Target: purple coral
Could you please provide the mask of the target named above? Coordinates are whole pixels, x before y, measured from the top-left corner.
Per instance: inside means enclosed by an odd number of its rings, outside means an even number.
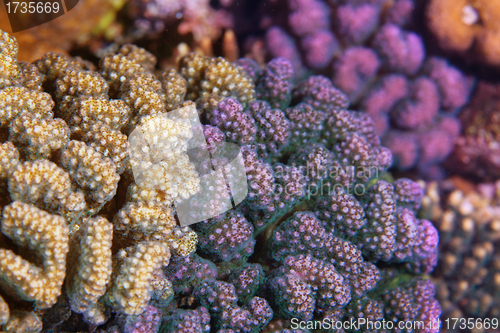
[[[311,285],[316,300],[316,305],[321,308],[324,307],[336,307],[341,308],[349,303],[351,296],[351,292],[350,287],[342,275],[338,273],[333,265],[307,255],[308,256],[301,255],[297,256],[290,256],[285,259],[280,269],[281,271],[297,275],[305,282]]]
[[[293,166],[296,166],[305,170],[305,174],[306,180],[310,185],[328,177],[329,175],[329,169],[335,159],[335,155],[322,144],[313,143],[313,144],[304,145],[301,149],[297,151],[290,157],[290,161]]]
[[[172,282],[175,293],[187,293],[192,291],[195,286],[205,279],[210,278],[216,278],[218,273],[217,266],[208,260],[202,258],[196,254],[185,257],[176,257],[172,258],[168,266],[165,270],[165,276]]]
[[[377,54],[372,49],[363,47],[351,47],[346,50],[339,59],[334,62],[334,72],[333,83],[345,93],[346,93],[351,101],[356,101],[360,96],[366,87],[366,86],[375,76],[379,68],[380,64]]]
[[[424,70],[431,79],[434,80],[439,90],[441,97],[441,109],[448,111],[454,111],[464,106],[468,102],[468,98],[472,86],[473,80],[467,77],[456,68],[451,66],[445,59],[433,57],[425,61]]]
[[[232,284],[212,279],[206,279],[199,284],[194,291],[193,295],[200,303],[203,307],[207,308],[211,312],[220,313],[237,302],[238,298],[235,292],[235,288]]]
[[[347,314],[352,318],[366,318],[367,320],[374,321],[382,320],[384,316],[384,309],[383,302],[377,300],[371,299],[367,296],[363,296],[362,298],[352,300],[349,304],[347,308]]]
[[[292,274],[285,274],[269,278],[268,285],[271,301],[278,314],[285,318],[299,318],[303,320],[307,320],[312,319],[316,303],[311,286],[304,281],[299,276]]]
[[[405,283],[390,291],[383,297],[387,304],[384,310],[387,319],[395,322],[421,320],[426,323],[439,323],[439,318],[441,311],[441,307],[438,302],[434,297],[435,289],[431,281],[416,277],[410,281]],[[435,333],[440,332],[440,327],[435,327],[432,325],[426,325],[422,332]]]
[[[396,243],[394,251],[393,256],[396,261],[403,261],[412,255],[413,249],[416,244],[420,229],[418,227],[419,222],[414,215],[412,211],[406,208],[401,208],[396,215],[396,222],[398,229],[398,231],[396,239]]]
[[[386,135],[384,139],[384,143],[391,151],[394,157],[394,163],[398,168],[402,170],[406,170],[411,168],[415,166],[418,160],[419,152],[419,145],[417,141],[417,136],[414,134],[396,130],[392,130]]]
[[[247,75],[251,78],[254,83],[256,83],[261,73],[261,69],[260,69],[258,64],[253,59],[245,58],[241,58],[237,60],[236,59],[235,64],[236,64],[243,68]]]
[[[316,217],[313,213],[305,213],[301,212],[296,214],[279,225],[275,230],[272,235],[270,243],[270,255],[276,260],[281,261],[289,255],[310,254],[319,256],[326,251],[326,232],[320,221]]]
[[[211,315],[215,320],[215,327],[221,331],[229,332],[234,331],[240,332],[255,333],[259,332],[261,328],[267,324],[273,315],[273,311],[265,299],[258,297],[253,297],[247,304],[242,307],[237,305],[238,299],[233,285],[228,283],[211,279],[207,279],[200,284],[194,292],[195,299],[208,309]]]
[[[407,96],[408,92],[408,84],[407,79],[403,75],[393,74],[382,78],[375,88],[366,95],[361,104],[361,109],[373,118],[376,133],[379,135],[383,135],[389,128],[388,113],[401,100]]]
[[[423,190],[421,186],[417,183],[409,179],[405,178],[400,178],[394,182],[394,193],[396,202],[399,207],[404,207],[409,208],[416,212],[420,208],[423,195]]]
[[[272,202],[272,194],[274,190],[274,176],[273,171],[270,165],[262,161],[255,150],[245,146],[242,151],[249,189],[247,202],[254,207],[267,208]]]
[[[452,151],[459,136],[461,126],[458,120],[452,117],[443,117],[436,125],[434,128],[429,131],[423,133],[419,136],[418,141],[421,150],[418,162],[422,170],[429,169],[429,167],[443,161]],[[430,178],[438,179],[441,178],[441,171],[437,170],[435,176]]]
[[[210,316],[207,309],[204,307],[199,307],[193,310],[187,310],[177,309],[170,314],[164,317],[162,322],[161,333],[168,333],[172,332],[185,333],[210,333]]]
[[[195,229],[201,236],[198,245],[200,252],[217,261],[227,261],[235,259],[240,259],[249,257],[253,252],[255,241],[252,236],[254,229],[251,223],[247,222],[246,218],[240,213],[234,211],[230,211],[219,216],[206,221],[201,222],[195,225]]]
[[[400,27],[389,23],[382,26],[374,38],[374,48],[379,54],[383,62],[384,67],[390,70],[406,74],[415,74],[420,68],[425,57],[425,51],[423,43],[420,37],[415,33],[403,31]]]
[[[328,30],[319,30],[311,34],[303,37],[301,41],[301,46],[304,51],[305,49],[305,59],[308,66],[314,69],[323,69],[328,66],[328,65],[336,54],[340,52],[340,45],[334,34]]]
[[[324,121],[327,115],[323,112],[315,110],[311,105],[304,103],[300,103],[295,106],[288,108],[285,111],[287,118],[290,119],[290,134],[291,146],[299,146],[303,144],[318,142],[319,140],[320,134],[324,127]]]
[[[257,83],[256,90],[257,98],[266,101],[274,108],[282,109],[288,106],[291,100],[291,92],[293,84],[294,74],[293,65],[287,58],[275,58],[269,62],[264,70]]]
[[[267,102],[261,101],[252,101],[246,110],[254,117],[257,128],[256,139],[256,145],[261,157],[265,158],[278,155],[279,153],[288,142],[290,134],[290,121],[285,117],[285,113],[279,109],[275,108],[272,109]]]
[[[393,194],[393,186],[385,181],[378,181],[375,185],[370,188],[368,194],[361,198],[364,202],[364,208],[368,222],[363,231],[363,251],[368,255],[377,259],[388,260],[391,258],[395,248],[397,231],[395,218],[396,204]]]
[[[374,287],[379,279],[379,273],[375,266],[363,260],[361,252],[353,243],[339,238],[326,231],[321,222],[312,212],[302,212],[296,214],[291,218],[282,223],[274,232],[269,246],[270,253],[275,260],[280,261],[286,260],[287,256],[310,255],[325,261],[331,263],[335,268],[346,280],[350,285],[354,294],[358,295],[362,295]]]
[[[237,295],[239,300],[244,303],[248,302],[255,294],[264,281],[265,275],[262,266],[258,264],[249,264],[239,269],[234,271],[229,278],[229,282],[235,286],[235,291]]]
[[[343,109],[349,107],[349,101],[347,96],[343,92],[336,88],[328,78],[319,75],[317,76],[312,76],[298,85],[294,92],[294,97],[303,102],[310,105],[319,111],[325,111],[335,109]]]
[[[328,29],[330,25],[330,9],[325,3],[319,0],[288,0],[288,2],[291,12],[288,18],[288,22],[293,32],[299,36],[309,35],[319,30]]]
[[[139,315],[128,316],[126,315],[120,315],[117,320],[122,329],[122,332],[127,333],[148,333],[157,332],[159,328],[162,315],[160,311],[156,308],[150,305],[148,305],[143,313]]]
[[[293,65],[296,75],[300,77],[303,74],[304,70],[302,67],[301,56],[293,38],[289,35],[281,28],[277,26],[274,26],[269,28],[266,32],[265,40],[267,48],[272,57],[282,57],[287,59],[291,61]]]
[[[349,4],[342,5],[337,8],[336,16],[338,23],[338,29],[339,33],[345,41],[354,44],[361,44],[373,33],[378,26],[379,22],[379,14],[381,9],[375,4],[366,3],[357,6],[347,3]]]
[[[344,236],[353,238],[367,222],[366,220],[365,213],[361,205],[353,195],[346,193],[342,190],[329,196],[322,197],[318,199],[317,204],[318,208],[316,212],[317,217],[322,221],[325,228],[331,232],[335,232]]]
[[[396,169],[407,170],[415,167],[419,177],[436,178],[442,176],[440,165],[449,153],[449,149],[439,149],[444,158],[426,158],[426,163],[417,163],[418,158],[432,155],[433,151],[426,152],[427,145],[422,137],[435,135],[433,131],[439,122],[442,111],[455,114],[462,109],[469,99],[473,80],[441,58],[429,57],[426,61],[426,52],[422,36],[410,30],[418,25],[413,21],[416,4],[414,0],[396,0],[388,2],[369,0],[345,1],[313,0],[287,0],[288,7],[272,0],[273,5],[262,7],[266,14],[261,23],[262,28],[270,27],[266,33],[275,37],[271,40],[267,38],[269,55],[287,57],[293,64],[297,78],[304,78],[308,69],[312,75],[294,89],[291,106],[295,106],[301,102],[308,104],[318,112],[334,110],[338,104],[334,100],[326,101],[338,89],[348,96],[353,105],[371,116],[375,130],[384,143],[395,147]],[[329,68],[333,68],[333,80],[335,87],[318,74],[330,74]],[[401,140],[409,144],[410,152],[406,153],[401,145],[397,145],[401,133]],[[457,138],[447,134],[445,142],[455,142]],[[350,104],[346,97],[340,108],[345,108]],[[485,150],[485,144],[478,145],[478,149]]]
[[[235,98],[226,98],[220,102],[218,106],[209,117],[209,120],[212,125],[217,127],[222,130],[225,135],[227,140],[233,142],[243,144],[253,143],[257,130],[254,119],[247,113],[243,112],[243,107]]]
[[[408,24],[411,20],[413,12],[415,8],[414,0],[396,0],[386,13],[385,18],[386,22],[392,23],[400,26],[404,26]]]
[[[409,87],[410,94],[408,99],[405,100],[393,110],[392,116],[393,120],[400,128],[407,129],[414,129],[431,124],[438,113],[440,105],[440,95],[437,87],[432,80],[424,77],[420,77],[411,83]]]

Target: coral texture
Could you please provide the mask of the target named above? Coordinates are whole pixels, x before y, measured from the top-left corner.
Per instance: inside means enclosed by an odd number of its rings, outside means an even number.
[[[81,316],[80,322],[90,325],[101,325],[110,319],[110,309],[119,314],[116,325],[121,328],[139,325],[142,319],[122,319],[127,315],[138,315],[147,310],[149,301],[166,307],[173,298],[173,286],[160,269],[167,265],[171,253],[182,259],[195,251],[198,236],[191,229],[178,227],[172,214],[171,199],[180,191],[170,190],[171,196],[164,198],[158,190],[138,187],[131,179],[133,171],[129,161],[128,134],[144,116],[165,111],[165,102],[173,108],[183,103],[186,81],[175,71],[165,72],[161,81],[152,74],[156,60],[149,52],[134,45],[123,45],[118,54],[102,60],[100,72],[92,70],[93,66],[82,60],[55,53],[47,53],[33,64],[17,63],[17,42],[2,30],[1,35],[2,49],[0,103],[0,124],[6,140],[0,147],[0,186],[3,215],[1,224],[2,282],[2,329],[12,332],[41,331],[43,319],[61,326],[66,319],[53,319],[48,312],[44,318],[38,311],[47,308],[70,309]],[[159,105],[144,103],[146,97],[157,96]],[[37,309],[36,313],[25,312],[30,303]],[[116,209],[118,195],[125,202]],[[118,194],[120,180],[124,185]],[[25,305],[18,309],[21,300]]]
[[[3,330],[15,331],[24,320],[36,331],[42,322],[45,328],[71,331],[85,327],[103,332],[291,332],[290,318],[345,320],[357,315],[386,320],[435,320],[442,312],[434,297],[434,285],[426,277],[436,264],[438,236],[433,224],[416,216],[423,195],[418,184],[406,178],[390,182],[386,172],[392,162],[392,152],[382,145],[374,122],[366,113],[348,110],[350,98],[326,76],[299,77],[293,60],[278,58],[259,69],[245,59],[237,62],[190,53],[181,58],[177,69],[155,71],[157,60],[150,52],[129,44],[101,58],[98,69],[81,60],[50,52],[34,63],[43,83],[33,83],[34,69],[19,71],[13,65],[0,72],[3,77],[16,77],[0,88],[0,130],[10,131],[0,149],[0,182],[3,208],[0,275],[1,307],[8,307],[9,315],[1,318]],[[228,191],[232,209],[215,214],[190,227],[180,225],[179,202],[197,193],[203,167],[216,168],[237,161],[245,172],[248,190],[247,199],[237,202],[231,174],[213,186]],[[327,4],[318,0],[309,7],[307,1],[292,1],[290,21],[299,36],[321,40],[330,34]],[[400,113],[418,111],[418,121],[432,122],[425,107],[436,105],[434,99],[426,100],[429,90],[445,89],[431,79],[418,77],[406,84],[420,88],[407,91]],[[391,33],[379,45],[387,55],[400,43],[410,52],[417,43],[411,33],[398,31],[395,42]],[[380,67],[414,74],[415,58],[396,57],[393,62],[379,55]],[[358,65],[358,54],[344,59],[361,81],[373,71]],[[191,147],[193,137],[205,137],[201,150],[212,156],[199,166],[191,160],[202,152]],[[360,26],[345,38],[361,43],[367,35]],[[311,59],[329,59],[330,51],[312,47]],[[222,197],[200,203],[210,212],[216,211]],[[8,53],[15,58],[15,42],[4,34]],[[35,129],[42,127],[51,133],[51,141]],[[232,152],[225,151],[230,144],[239,148]],[[346,7],[346,15],[359,9]],[[374,11],[363,7],[362,15]],[[414,128],[410,119],[404,125]]]
[[[423,38],[412,30],[420,25],[419,21],[412,22],[417,4],[413,0],[385,1],[358,0],[353,2],[319,0],[309,1],[287,0],[273,5],[266,3],[261,25],[267,29],[264,40],[248,40],[248,52],[258,61],[258,54],[251,50],[259,43],[265,43],[271,57],[282,57],[288,60],[293,67],[297,78],[306,78],[313,74],[330,75],[334,84],[347,95],[353,109],[363,111],[373,118],[375,129],[385,146],[392,150],[394,158],[394,168],[398,171],[417,171],[418,177],[429,179],[441,179],[444,175],[441,165],[452,151],[460,131],[460,122],[455,115],[467,104],[473,85],[473,80],[442,58],[427,56]],[[451,34],[460,32],[440,16],[455,16],[449,13],[461,11],[467,0],[456,4],[452,1],[435,0],[429,5],[444,3],[452,9],[447,10],[443,7],[439,14],[432,13],[428,16]],[[495,1],[485,2],[478,1],[467,7],[477,6],[488,17],[488,21],[493,22]],[[306,113],[312,115],[306,120],[290,115],[290,119],[305,126],[304,121],[309,124],[311,132],[318,132],[314,126],[320,121],[311,111]],[[283,88],[286,81],[278,85],[266,77],[265,82],[275,94]],[[484,22],[484,31],[497,31],[495,24]],[[469,28],[483,27],[482,17]],[[487,51],[495,55],[496,46],[490,46]],[[485,44],[484,35],[476,35]],[[320,87],[328,84],[317,82]],[[493,29],[485,28],[489,24]]]
[[[440,185],[434,182],[426,184],[425,194],[421,213],[433,221],[440,233],[439,256],[438,266],[433,274],[436,280],[436,297],[442,305],[444,318],[466,318],[470,317],[481,318],[498,318],[500,311],[499,293],[500,287],[498,278],[499,274],[499,263],[500,259],[498,237],[500,231],[499,214],[499,183],[483,183],[474,187],[459,179],[450,179]]]

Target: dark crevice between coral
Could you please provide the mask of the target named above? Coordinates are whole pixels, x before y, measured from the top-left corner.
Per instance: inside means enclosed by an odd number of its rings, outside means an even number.
[[[9,138],[9,128],[4,126],[5,127],[0,127],[0,143],[5,143]]]
[[[27,246],[19,246],[13,241],[9,238],[1,234],[0,240],[1,248],[9,250],[23,258],[23,259],[28,261],[39,268],[43,269],[43,260],[38,256],[33,253],[34,251]]]
[[[57,332],[61,331],[60,327],[69,319],[72,313],[70,309],[68,299],[64,292],[59,296],[56,304],[50,308],[44,311],[42,319],[43,323],[44,330],[48,331]],[[64,285],[63,288],[64,291]]]
[[[20,300],[17,296],[17,293],[13,291],[11,292],[6,288],[2,284],[2,288],[0,288],[0,297],[2,297],[6,303],[10,305],[12,309],[16,309],[18,311],[33,311],[34,306],[32,302],[24,301]],[[16,295],[14,296],[11,295]]]

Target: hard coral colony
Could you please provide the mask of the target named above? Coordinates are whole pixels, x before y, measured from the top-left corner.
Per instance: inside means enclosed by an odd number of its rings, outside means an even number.
[[[109,47],[97,50],[98,62],[49,51],[30,63],[18,60],[20,52],[17,39],[0,29],[0,328],[2,332],[186,333],[425,332],[447,331],[443,321],[450,318],[498,318],[500,314],[499,214],[498,153],[498,85],[478,80],[444,58],[426,50],[424,38],[416,32],[416,0],[261,0],[261,37],[238,35],[248,57],[235,60],[211,56],[224,29],[238,30],[238,7],[246,1],[168,0],[130,0],[122,13],[134,25]],[[429,0],[422,16],[441,48],[492,66],[498,65],[496,1],[467,1]],[[184,227],[176,205],[200,192],[202,174],[199,151],[185,153],[193,134],[185,122],[194,115],[184,110],[193,110],[202,123],[197,129],[207,143],[201,148],[212,156],[208,169],[228,164],[227,143],[238,145],[249,191],[244,201],[223,213],[224,200],[236,202],[234,190],[224,181],[213,182],[214,193],[233,192],[233,198],[216,197],[195,203],[211,218]],[[166,68],[173,60],[163,58],[156,40],[147,49],[124,41],[145,45],[172,26],[206,53],[182,53],[175,68]],[[175,158],[157,164],[138,178],[134,142],[138,128],[148,129],[143,142],[155,142]],[[473,185],[457,177],[445,181],[446,172],[464,175],[483,184]],[[394,179],[389,170],[411,177]],[[421,177],[439,182],[413,181]],[[175,113],[182,121],[167,117]]]
[[[92,327],[102,332],[250,332],[273,331],[288,332],[291,318],[340,320],[355,317],[396,321],[437,320],[442,310],[434,297],[434,285],[423,277],[436,266],[438,235],[431,223],[416,217],[423,193],[417,182],[402,178],[392,184],[381,179],[393,160],[390,151],[382,146],[371,119],[366,114],[347,110],[349,99],[324,76],[314,76],[295,84],[293,64],[284,58],[275,58],[261,71],[248,59],[235,63],[190,53],[180,60],[179,68],[154,75],[155,57],[144,49],[126,44],[116,53],[103,57],[97,69],[80,59],[49,52],[31,65],[16,62],[17,41],[6,33],[2,33],[1,121],[6,140],[1,146],[3,206],[1,248],[2,328],[10,332],[82,327]],[[194,103],[205,123],[202,128],[212,154],[226,141],[240,144],[249,188],[248,198],[235,209],[187,228],[178,227],[172,205],[182,191],[173,191],[175,181],[182,183],[194,176],[186,168],[165,169],[166,191],[134,183],[128,156],[127,135],[151,116]],[[266,234],[265,246],[259,243]],[[256,69],[250,77],[248,68]],[[170,139],[176,141],[175,130]]]
[[[418,177],[439,179],[445,175],[440,165],[452,151],[454,143],[460,133],[460,124],[455,115],[466,105],[474,80],[449,63],[446,59],[435,56],[427,56],[423,38],[412,30],[418,23],[413,22],[414,11],[419,2],[411,0],[384,1],[380,0],[333,1],[321,0],[287,0],[283,1],[268,1],[278,3],[266,12],[261,24],[268,27],[264,39],[268,52],[275,57],[286,57],[292,62],[297,75],[306,77],[310,72],[328,73],[337,87],[347,94],[355,108],[373,117],[376,132],[381,138],[384,145],[391,149],[394,157],[394,165],[400,170],[414,170]],[[450,33],[454,33],[456,29],[435,15],[431,15],[432,19],[447,27]],[[455,1],[437,0],[432,3],[448,3],[450,7],[456,7]],[[447,16],[450,11],[442,10]]]

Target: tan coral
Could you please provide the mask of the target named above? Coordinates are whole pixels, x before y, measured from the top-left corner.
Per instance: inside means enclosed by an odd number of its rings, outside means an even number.
[[[131,144],[131,150],[135,152],[136,149],[143,151],[147,151],[148,155],[138,154],[130,157],[138,159],[133,162],[141,162],[142,157],[149,156],[152,163],[185,153],[188,148],[188,142],[193,136],[191,125],[188,120],[180,119],[174,119],[167,114],[160,114],[143,117],[139,125],[129,137]]]
[[[130,161],[136,183],[142,188],[160,191],[173,200],[182,200],[198,192],[200,184],[200,180],[194,164],[190,160],[186,152],[188,148],[188,142],[193,136],[191,125],[190,113],[180,109],[175,118],[168,117],[172,113],[147,116],[142,118],[139,126],[129,135],[130,147]]]
[[[126,44],[122,45],[118,52],[128,57],[129,58],[134,60],[142,66],[148,71],[152,72],[155,68],[157,61],[156,57],[145,49],[132,44]]]
[[[81,215],[86,206],[82,193],[73,191],[69,174],[54,163],[47,160],[38,160],[33,162],[25,162],[16,166],[12,171],[9,178],[9,189],[10,197],[15,200],[33,204],[39,208],[50,212],[59,214],[71,221]]]
[[[65,219],[56,215],[52,215],[29,204],[16,201],[4,208],[1,232],[19,246],[26,246],[36,254],[42,261],[41,268],[6,249],[0,249],[0,285],[18,296],[23,300],[32,301],[40,308],[47,308],[55,304],[60,293],[66,270],[66,255],[68,251],[68,229]]]
[[[9,134],[9,140],[18,146],[28,160],[32,160],[50,158],[52,153],[57,150],[66,145],[69,140],[69,129],[67,125],[62,119],[49,117],[41,119],[27,112],[23,112],[10,123]]]
[[[131,58],[130,58],[123,54],[111,54],[103,57],[100,61],[101,75],[108,81],[110,88],[111,92],[118,93],[119,89],[120,91],[121,84],[131,77],[136,73],[141,72],[145,70],[138,62]]]
[[[136,241],[157,241],[161,242],[169,237],[176,225],[176,221],[172,210],[161,206],[134,202],[129,202],[116,214],[113,220],[114,227],[116,231],[121,237],[134,239]]]
[[[18,45],[16,40],[4,31],[0,30],[0,89],[9,86],[16,84],[19,79],[20,75],[20,70],[16,62],[17,62]]]
[[[84,95],[98,97],[107,95],[108,89],[108,85],[105,79],[97,72],[81,70],[80,68],[71,66],[60,72],[59,76],[55,83],[56,87],[55,96],[60,99],[65,95],[74,96],[79,96]]]
[[[121,174],[129,164],[128,162],[129,156],[129,144],[127,136],[121,133],[120,131],[111,129],[108,125],[101,123],[92,125],[82,139],[86,143],[104,156],[110,158],[112,162],[116,165],[117,173]]]
[[[158,195],[163,192],[143,189],[132,183],[127,194],[128,202],[115,216],[113,221],[116,232],[124,238],[133,239],[137,241],[158,241],[167,245],[171,252],[181,256],[187,256],[195,251],[198,238],[196,233],[189,228],[176,226],[176,221],[173,216],[172,207],[172,201],[168,200],[163,201]]]
[[[116,312],[131,315],[141,314],[147,305],[151,297],[151,288],[150,283],[154,276],[154,272],[164,265],[168,264],[170,254],[166,246],[157,242],[142,242],[133,246],[119,251],[114,260],[116,264],[114,270],[112,284],[106,295],[109,304],[113,307]]]
[[[8,87],[0,90],[0,126],[4,126],[8,124],[16,117],[22,113],[27,112],[38,118],[52,117],[52,108],[54,107],[54,103],[50,95],[44,92],[34,91],[29,90],[23,87]]]
[[[35,312],[31,312],[16,311],[11,314],[9,321],[3,326],[4,331],[10,333],[37,333],[42,331],[42,321]]]
[[[47,52],[40,57],[35,63],[40,73],[44,75],[46,80],[55,80],[59,75],[62,72],[68,68],[68,66],[71,66],[70,59],[66,55],[54,52]]]
[[[181,227],[177,226],[174,230],[170,237],[166,240],[172,253],[185,257],[195,252],[198,239],[198,237],[196,233],[188,227]]]
[[[37,90],[41,91],[42,89],[43,75],[39,72],[37,67],[33,64],[25,62],[19,62],[18,65],[21,73],[21,77],[20,84],[28,89],[33,90]]]
[[[207,96],[213,93],[225,97],[233,97],[239,100],[244,105],[255,99],[255,87],[251,78],[238,66],[229,62],[223,58],[220,57],[216,58],[212,58],[208,67],[205,73],[205,79],[200,83],[203,90],[202,96]]]
[[[74,57],[69,58],[69,65],[73,67],[79,68],[83,70],[96,71],[97,71],[97,67],[94,64],[94,63],[89,60],[84,59],[78,56]]]
[[[440,188],[436,182],[426,183],[425,194],[422,203],[421,214],[432,221],[439,231],[440,242],[438,265],[433,273],[437,290],[437,297],[443,308],[443,318],[466,318],[471,316],[486,317],[497,317],[500,310],[500,305],[491,299],[490,295],[496,295],[500,290],[500,284],[498,278],[500,270],[500,255],[498,243],[500,236],[500,182],[493,184],[482,184],[475,186],[459,178],[452,178],[443,182],[441,186],[450,192],[445,201],[441,203]]]
[[[55,81],[60,77],[64,77],[62,83],[60,81],[61,89],[65,89],[64,80],[75,79],[75,75],[80,71],[86,71],[92,74],[89,76],[96,76],[95,67],[91,62],[84,60],[79,57],[70,57],[64,54],[53,52],[47,52],[33,63],[43,77],[43,82],[47,82],[50,83],[47,88],[53,92],[55,92]],[[76,79],[81,80],[84,74],[80,72],[80,78],[76,77]],[[81,88],[82,82],[79,82],[80,85],[79,90],[81,92]],[[87,77],[87,81],[89,81],[89,77]],[[94,78],[94,81],[99,78]],[[68,70],[70,74],[66,73]],[[75,88],[74,92],[78,90]]]
[[[152,297],[152,304],[166,306],[174,295],[172,283],[162,275],[162,268],[169,262],[170,252],[185,257],[196,250],[197,236],[192,229],[177,227],[172,205],[176,199],[189,197],[198,190],[199,183],[198,174],[185,153],[192,134],[193,114],[179,111],[177,119],[160,124],[153,123],[146,129],[153,132],[166,126],[170,132],[156,138],[168,139],[177,155],[151,173],[153,180],[142,189],[132,182],[126,198],[116,194],[121,171],[128,167],[128,140],[125,129],[133,129],[133,123],[149,120],[155,114],[166,114],[168,104],[170,109],[188,105],[198,117],[193,101],[185,102],[186,80],[174,70],[167,71],[158,80],[152,73],[156,60],[148,51],[126,44],[119,52],[102,60],[102,71],[98,73],[91,63],[56,53],[47,54],[34,64],[22,63],[17,64],[21,77],[15,85],[0,89],[0,126],[9,127],[9,141],[0,145],[0,182],[3,187],[2,197],[6,199],[2,224],[0,259],[0,289],[22,300],[34,302],[36,309],[49,308],[64,297],[59,298],[63,281],[66,276],[66,291],[72,311],[82,314],[84,322],[98,326],[106,321],[111,310],[126,314],[141,313]],[[0,318],[2,329],[15,332],[40,330],[36,324],[41,322],[35,314],[17,312],[17,302],[12,301],[9,318]],[[16,42],[7,35],[0,53],[15,55]],[[102,213],[109,217],[121,207],[113,225],[104,218],[95,215],[105,206]],[[7,304],[0,298],[0,313],[5,314]],[[157,145],[154,134],[147,137],[149,144]],[[159,176],[161,186],[156,187],[155,176]],[[112,246],[118,253],[113,259],[111,252]],[[112,241],[113,228],[119,237]],[[125,187],[130,180],[127,175],[123,181]],[[42,312],[45,320],[53,314]],[[135,112],[135,117],[130,126],[130,118]],[[123,199],[131,200],[123,205]],[[12,55],[13,64],[18,62]],[[71,231],[66,222],[71,222]]]
[[[69,174],[73,181],[81,188],[85,195],[88,202],[93,202],[98,204],[96,209],[100,209],[104,203],[110,200],[116,193],[117,185],[120,178],[116,171],[116,167],[110,159],[104,156],[93,148],[80,141],[71,140],[62,152],[60,157],[61,165]]]
[[[188,198],[199,191],[200,187],[200,179],[194,165],[186,154],[182,155],[178,155],[172,158],[155,164],[142,172],[136,181],[140,182],[140,187],[153,189],[164,193],[175,201],[180,201]]]
[[[112,130],[119,130],[126,122],[127,124],[130,115],[130,111],[127,105],[121,100],[109,100],[102,97],[82,96],[73,100],[72,103],[61,108],[60,112],[62,117],[68,124],[70,126],[71,132],[77,135],[81,135],[89,131],[91,126],[98,123],[107,124]]]
[[[166,100],[166,110],[169,111],[176,109],[184,102],[184,98],[186,94],[187,90],[187,83],[185,79],[174,69],[170,69],[163,72],[160,76],[160,80],[164,91],[164,95]]]
[[[10,312],[9,308],[7,304],[1,296],[0,297],[0,326],[6,324],[8,321],[10,316]]]
[[[133,75],[121,85],[121,98],[130,108],[133,115],[128,125],[128,133],[132,130],[139,121],[142,116],[152,115],[164,112],[166,111],[165,99],[163,95],[161,82],[155,78],[153,74],[146,72],[140,72]]]
[[[66,287],[71,308],[74,312],[81,313],[94,325],[102,324],[106,320],[106,316],[100,310],[97,304],[101,296],[103,296],[110,279],[112,267],[112,255],[111,250],[113,234],[113,226],[105,218],[98,216],[98,217],[85,219],[80,225],[80,229],[73,235],[70,252],[68,259],[75,263],[68,272],[68,277]]]
[[[431,0],[427,9],[427,17],[429,28],[437,38],[440,46],[447,50],[451,50],[463,53],[469,50],[475,45],[479,55],[490,64],[495,65],[500,65],[500,47],[498,46],[500,39],[500,1],[494,0]]]
[[[148,204],[157,205],[165,207],[170,207],[173,203],[173,198],[169,194],[164,191],[143,187],[141,187],[134,182],[132,182],[127,189],[126,200],[130,202],[138,202]]]
[[[201,88],[200,89],[201,80],[203,79],[203,75],[208,65],[210,58],[196,53],[189,53],[181,58],[179,64],[180,70],[180,74],[186,79],[187,83],[187,99],[195,100],[199,97]]]
[[[9,141],[6,142],[0,145],[0,206],[10,203],[10,197],[7,189],[7,185],[8,177],[10,173],[19,163],[19,155],[18,151],[14,145]]]
[[[180,71],[188,83],[188,98],[194,100],[200,97],[206,97],[213,93],[223,97],[233,97],[239,100],[244,106],[251,101],[255,99],[255,87],[251,78],[237,65],[231,63],[221,57],[211,58],[192,53],[183,57],[180,62]]]
[[[7,176],[8,176],[10,172],[19,162],[19,154],[16,147],[9,141],[1,144],[0,147],[0,180],[7,180]]]

